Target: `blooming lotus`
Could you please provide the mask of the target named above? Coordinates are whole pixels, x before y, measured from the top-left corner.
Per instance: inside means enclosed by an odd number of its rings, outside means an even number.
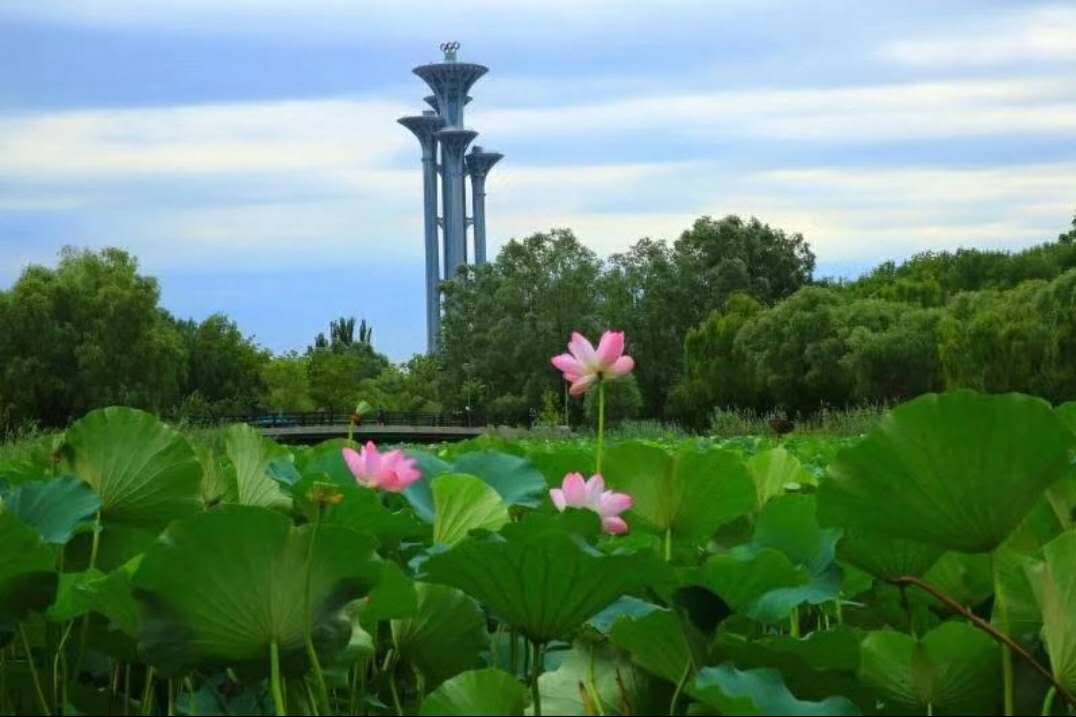
[[[624,345],[624,333],[619,331],[605,331],[602,335],[596,350],[589,340],[577,332],[573,332],[568,347],[568,353],[558,355],[552,358],[552,364],[563,373],[565,380],[571,383],[570,392],[572,396],[582,395],[593,385],[602,380],[619,378],[630,373],[634,367],[634,360],[629,356],[623,355]]]
[[[618,515],[631,508],[633,501],[630,495],[605,489],[604,478],[599,474],[594,475],[586,482],[580,473],[569,473],[564,477],[561,488],[552,488],[549,492],[550,497],[558,511],[562,512],[569,507],[591,510],[600,516],[603,530],[608,533],[619,534],[627,532],[629,525]]]
[[[414,459],[408,457],[399,449],[380,454],[373,441],[367,443],[359,452],[349,447],[342,448],[342,455],[348,467],[358,483],[366,487],[394,492],[401,492],[414,482],[420,479],[422,474],[416,467]]]

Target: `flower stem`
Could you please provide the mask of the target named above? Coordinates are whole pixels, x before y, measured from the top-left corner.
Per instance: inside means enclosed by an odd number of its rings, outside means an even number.
[[[692,668],[692,659],[685,662],[685,669],[680,679],[677,684],[669,705],[669,713],[670,717],[676,714],[677,703],[689,676]]]
[[[664,558],[665,562],[671,562],[672,552],[672,541],[671,526],[666,528],[664,539]]]
[[[534,713],[535,717],[541,717],[542,713],[541,698],[539,686],[539,678],[542,672],[543,653],[543,649],[542,645],[536,642],[532,642],[532,652],[533,656],[531,668],[531,687]]]
[[[80,629],[79,643],[79,647],[75,664],[74,677],[77,681],[80,672],[86,646],[90,615],[87,614],[82,617]],[[96,567],[96,563],[99,547],[99,539],[102,528],[101,519],[101,512],[99,508],[96,513],[93,529],[93,533],[90,558],[88,570],[93,571]]]
[[[141,703],[141,714],[147,716],[151,714],[154,694],[153,689],[153,683],[155,671],[151,665],[146,671],[145,676],[145,681]]]
[[[319,710],[322,714],[328,714],[330,707],[327,687],[318,656],[312,638],[312,620],[311,589],[314,553],[322,514],[322,506],[321,502],[316,502],[316,514],[309,545],[307,558],[306,571],[304,613],[305,621],[305,643],[307,652],[315,678],[318,690]]]
[[[602,460],[605,418],[605,381],[600,379],[598,387],[598,421],[597,434],[596,457],[596,468],[595,473],[601,474],[602,468]]]
[[[1006,643],[1000,646],[1004,697],[1004,715],[1009,716],[1014,714],[1014,680],[1012,656],[1012,652]],[[994,591],[995,610],[998,617],[998,627],[1001,632],[1007,635],[1009,631],[1008,613],[1000,578],[1000,562],[995,554],[992,560]]]
[[[1053,710],[1053,704],[1056,693],[1056,687],[1051,686],[1048,690],[1044,698],[1041,713],[1041,715],[1046,716],[1051,715]]]
[[[597,690],[594,669],[594,647],[591,645],[589,656],[587,679],[585,689],[594,705],[595,712],[598,717],[605,717],[604,709],[600,695]]]
[[[275,712],[278,717],[286,716],[287,712],[281,688],[281,683],[278,644],[274,638],[270,644],[270,685],[275,708]]]
[[[32,680],[39,703],[44,715],[50,715],[49,706],[44,695],[29,641],[24,626],[20,623],[18,628],[25,652]]]

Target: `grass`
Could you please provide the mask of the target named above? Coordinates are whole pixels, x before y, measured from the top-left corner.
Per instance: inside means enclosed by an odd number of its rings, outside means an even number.
[[[793,432],[797,434],[811,433],[838,436],[858,436],[869,432],[875,428],[888,410],[888,406],[876,404],[844,409],[823,408],[811,415],[795,419]],[[717,408],[711,415],[709,434],[724,437],[773,434],[775,430],[770,426],[772,420],[786,418],[783,414],[776,412],[762,412],[740,409],[725,409]]]

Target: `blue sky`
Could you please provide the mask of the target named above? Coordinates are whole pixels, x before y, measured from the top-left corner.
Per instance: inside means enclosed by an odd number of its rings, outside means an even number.
[[[0,286],[9,285],[29,262],[51,263],[62,245],[125,247],[140,258],[143,270],[160,278],[165,306],[184,318],[224,311],[272,350],[300,349],[336,315],[358,315],[373,323],[377,348],[400,360],[423,347],[421,184],[417,142],[394,119],[423,109],[424,85],[409,69],[437,58],[440,41],[459,40],[460,57],[492,68],[475,87],[467,118],[483,146],[506,154],[487,182],[491,250],[510,238],[565,225],[603,256],[646,236],[674,238],[698,215],[746,214],[806,235],[818,256],[821,275],[852,275],[884,259],[961,246],[1016,248],[1056,238],[1076,210],[1076,4],[1011,1],[678,0],[618,2],[603,0],[470,0],[375,3],[362,0],[5,0],[0,6]]]

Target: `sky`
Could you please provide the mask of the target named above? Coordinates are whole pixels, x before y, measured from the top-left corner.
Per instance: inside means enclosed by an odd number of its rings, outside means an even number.
[[[412,0],[380,3],[363,0],[1,0],[0,5],[0,288],[9,286],[29,263],[53,264],[62,246],[127,248],[160,283],[164,307],[184,319],[223,312],[272,351],[301,350],[338,315],[365,317],[373,326],[375,347],[399,361],[424,348],[424,301],[420,158],[417,141],[395,119],[422,111],[427,89],[411,68],[440,58],[440,42],[460,41],[459,60],[484,63],[491,71],[475,85],[465,119],[484,148],[505,154],[486,182],[490,255],[511,238],[565,226],[602,256],[625,249],[641,237],[674,239],[699,216],[749,215],[806,237],[818,257],[818,275],[852,277],[887,259],[901,260],[919,251],[971,247],[1015,249],[1055,239],[1076,212],[1076,2],[793,0]]]

